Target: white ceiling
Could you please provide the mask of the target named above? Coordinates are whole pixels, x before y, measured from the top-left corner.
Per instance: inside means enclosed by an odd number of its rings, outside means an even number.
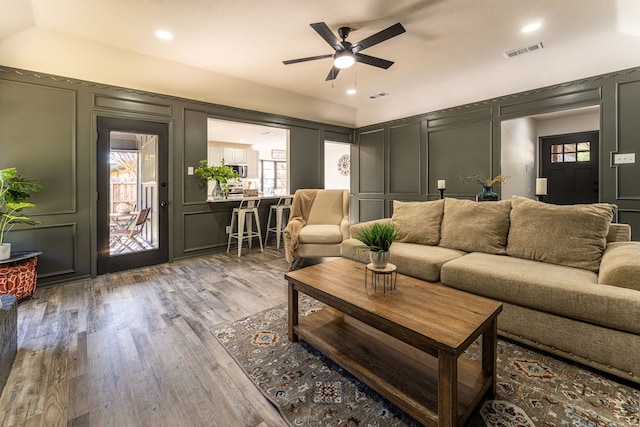
[[[360,126],[410,116],[640,65],[640,0],[354,0],[180,0],[0,0],[0,65],[21,68],[274,113],[349,126]],[[355,28],[348,40],[354,43],[399,21],[408,31],[363,52],[396,62],[390,69],[384,70],[361,64],[340,73],[334,83],[324,81],[332,61],[327,59],[284,66],[281,60],[332,53],[332,49],[308,24],[323,21],[335,32],[341,25]],[[510,59],[505,58],[503,52],[542,41],[544,49]],[[544,24],[538,32],[525,34],[519,28],[536,19]],[[161,27],[175,34],[171,42],[158,41],[153,32]],[[357,95],[345,95],[345,90],[357,82]],[[368,96],[382,92],[390,95],[372,100]]]
[[[213,119],[209,118],[207,122],[208,137],[208,141],[219,142],[243,144],[249,144],[264,147],[271,149],[287,149],[288,131],[285,129],[231,121]]]

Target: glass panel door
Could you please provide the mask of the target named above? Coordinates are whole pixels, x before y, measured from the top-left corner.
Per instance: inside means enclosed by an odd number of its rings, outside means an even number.
[[[98,265],[98,274],[160,263],[168,260],[167,241],[168,237],[167,198],[167,151],[168,128],[167,124],[108,118],[99,118],[98,123]]]

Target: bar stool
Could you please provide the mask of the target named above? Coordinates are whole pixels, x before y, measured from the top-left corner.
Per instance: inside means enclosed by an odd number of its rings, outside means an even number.
[[[264,252],[262,242],[260,222],[258,212],[258,208],[260,204],[260,199],[254,198],[243,198],[238,207],[233,209],[227,248],[227,252],[229,252],[232,238],[238,239],[238,257],[241,257],[242,242],[245,236],[248,240],[249,249],[252,247],[252,238],[257,236],[260,246],[261,252]],[[253,226],[252,219],[253,217],[256,227],[256,231],[253,231]],[[234,232],[234,227],[237,219],[237,231]],[[245,235],[245,224],[247,229]],[[247,222],[246,220],[247,215],[249,217]]]
[[[287,216],[288,216],[293,198],[292,194],[287,196],[279,197],[278,203],[270,206],[264,244],[266,245],[267,243],[269,231],[276,232],[276,243],[277,249],[280,249],[281,236],[286,226],[287,222],[283,220],[286,211]],[[275,223],[272,227],[271,222],[272,215],[275,211]]]

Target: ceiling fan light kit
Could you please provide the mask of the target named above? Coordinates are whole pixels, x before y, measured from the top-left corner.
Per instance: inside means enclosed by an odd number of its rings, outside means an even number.
[[[351,67],[356,62],[354,55],[348,51],[344,50],[336,52],[334,60],[334,66],[340,69],[345,69]]]
[[[388,69],[394,62],[360,53],[363,50],[406,32],[405,28],[399,23],[397,23],[354,44],[345,41],[349,34],[353,29],[348,27],[340,27],[338,32],[343,41],[340,41],[324,22],[309,24],[336,52],[333,54],[329,54],[282,61],[285,65],[333,57],[334,61],[332,68],[326,78],[327,81],[335,79],[341,69],[349,68],[356,62],[358,62],[380,68]]]

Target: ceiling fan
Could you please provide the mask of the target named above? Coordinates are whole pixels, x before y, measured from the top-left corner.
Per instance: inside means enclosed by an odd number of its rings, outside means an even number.
[[[336,53],[282,61],[285,65],[333,57],[335,62],[325,80],[327,81],[335,79],[341,69],[348,68],[356,62],[374,66],[381,68],[388,69],[394,62],[360,53],[363,50],[380,43],[405,32],[405,28],[399,23],[393,25],[354,44],[345,40],[353,29],[348,27],[339,27],[338,33],[342,41],[339,40],[324,22],[309,24],[335,51]]]

